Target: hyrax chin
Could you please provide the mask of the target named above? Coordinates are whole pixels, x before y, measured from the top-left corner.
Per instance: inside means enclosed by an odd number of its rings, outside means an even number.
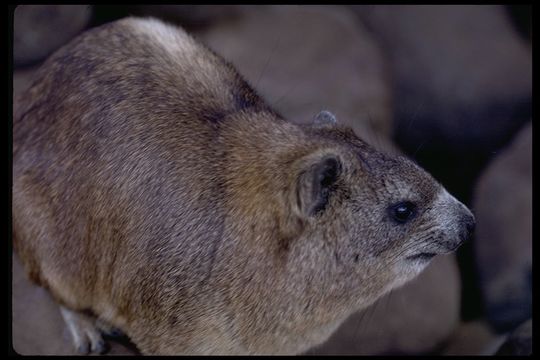
[[[129,336],[143,354],[264,354],[299,353],[325,340],[349,314],[374,302],[382,294],[416,276],[434,255],[453,251],[467,238],[474,224],[473,214],[424,171],[406,158],[389,156],[374,150],[348,129],[338,126],[330,113],[322,112],[310,126],[299,126],[285,121],[265,104],[230,65],[181,30],[156,20],[128,18],[88,31],[51,56],[38,73],[31,87],[16,102],[13,132],[13,217],[14,245],[31,279],[48,289],[58,302],[76,345],[81,351],[102,352],[101,330],[116,327]]]

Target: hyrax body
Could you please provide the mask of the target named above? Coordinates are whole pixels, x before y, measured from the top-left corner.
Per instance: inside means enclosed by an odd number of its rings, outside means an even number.
[[[88,31],[54,54],[40,69],[32,86],[16,102],[13,129],[13,231],[15,247],[31,279],[48,289],[59,303],[79,350],[100,351],[103,345],[97,326],[120,328],[144,354],[262,354],[299,353],[325,340],[347,316],[418,274],[435,254],[453,251],[466,238],[474,222],[472,214],[428,174],[407,159],[378,153],[347,129],[333,123],[331,115],[324,113],[310,126],[300,126],[287,122],[270,109],[227,63],[181,30],[156,20],[128,18]]]

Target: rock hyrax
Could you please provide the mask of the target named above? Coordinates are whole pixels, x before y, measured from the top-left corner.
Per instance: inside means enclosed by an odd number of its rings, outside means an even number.
[[[48,289],[57,302],[79,350],[99,352],[103,347],[100,330],[113,327],[122,330],[144,354],[269,354],[300,353],[325,340],[349,314],[372,303],[380,296],[416,276],[434,255],[454,251],[469,234],[475,221],[470,211],[416,164],[402,157],[386,155],[367,145],[326,111],[315,117],[312,125],[301,126],[288,122],[268,107],[228,63],[200,44],[182,30],[153,19],[128,18],[87,31],[52,55],[42,66],[30,88],[16,101],[13,129],[13,241],[31,279]]]

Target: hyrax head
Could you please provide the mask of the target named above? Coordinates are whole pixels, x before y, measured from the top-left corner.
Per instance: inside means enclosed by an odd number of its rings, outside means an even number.
[[[300,158],[293,164],[290,174],[288,201],[292,215],[288,221],[298,227],[298,236],[290,242],[289,257],[294,268],[290,276],[297,277],[296,283],[308,284],[303,290],[318,293],[323,297],[351,300],[356,307],[369,303],[389,290],[411,279],[421,271],[435,255],[449,253],[457,249],[470,235],[474,227],[474,216],[465,206],[451,195],[431,176],[411,161],[401,156],[393,156],[379,152],[361,140],[352,131],[336,127],[334,117],[327,113],[321,113],[308,131],[313,136],[322,140],[326,144]]]

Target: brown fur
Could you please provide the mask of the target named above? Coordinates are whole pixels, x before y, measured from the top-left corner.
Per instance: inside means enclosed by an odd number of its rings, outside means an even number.
[[[18,100],[14,115],[13,222],[15,247],[32,279],[48,288],[58,302],[69,309],[94,313],[99,319],[123,330],[144,354],[227,353],[264,354],[299,353],[325,340],[350,313],[370,304],[381,295],[418,274],[426,266],[405,257],[424,252],[438,253],[452,251],[464,238],[464,224],[473,222],[471,213],[458,202],[442,196],[444,189],[424,171],[404,158],[381,154],[356,137],[351,131],[332,124],[300,127],[286,121],[266,106],[230,65],[180,30],[154,20],[126,19],[90,30],[51,56],[39,71],[30,89]],[[395,224],[388,216],[387,207],[403,199],[417,202],[419,213],[409,224]],[[328,174],[328,188],[315,182],[321,174]]]

